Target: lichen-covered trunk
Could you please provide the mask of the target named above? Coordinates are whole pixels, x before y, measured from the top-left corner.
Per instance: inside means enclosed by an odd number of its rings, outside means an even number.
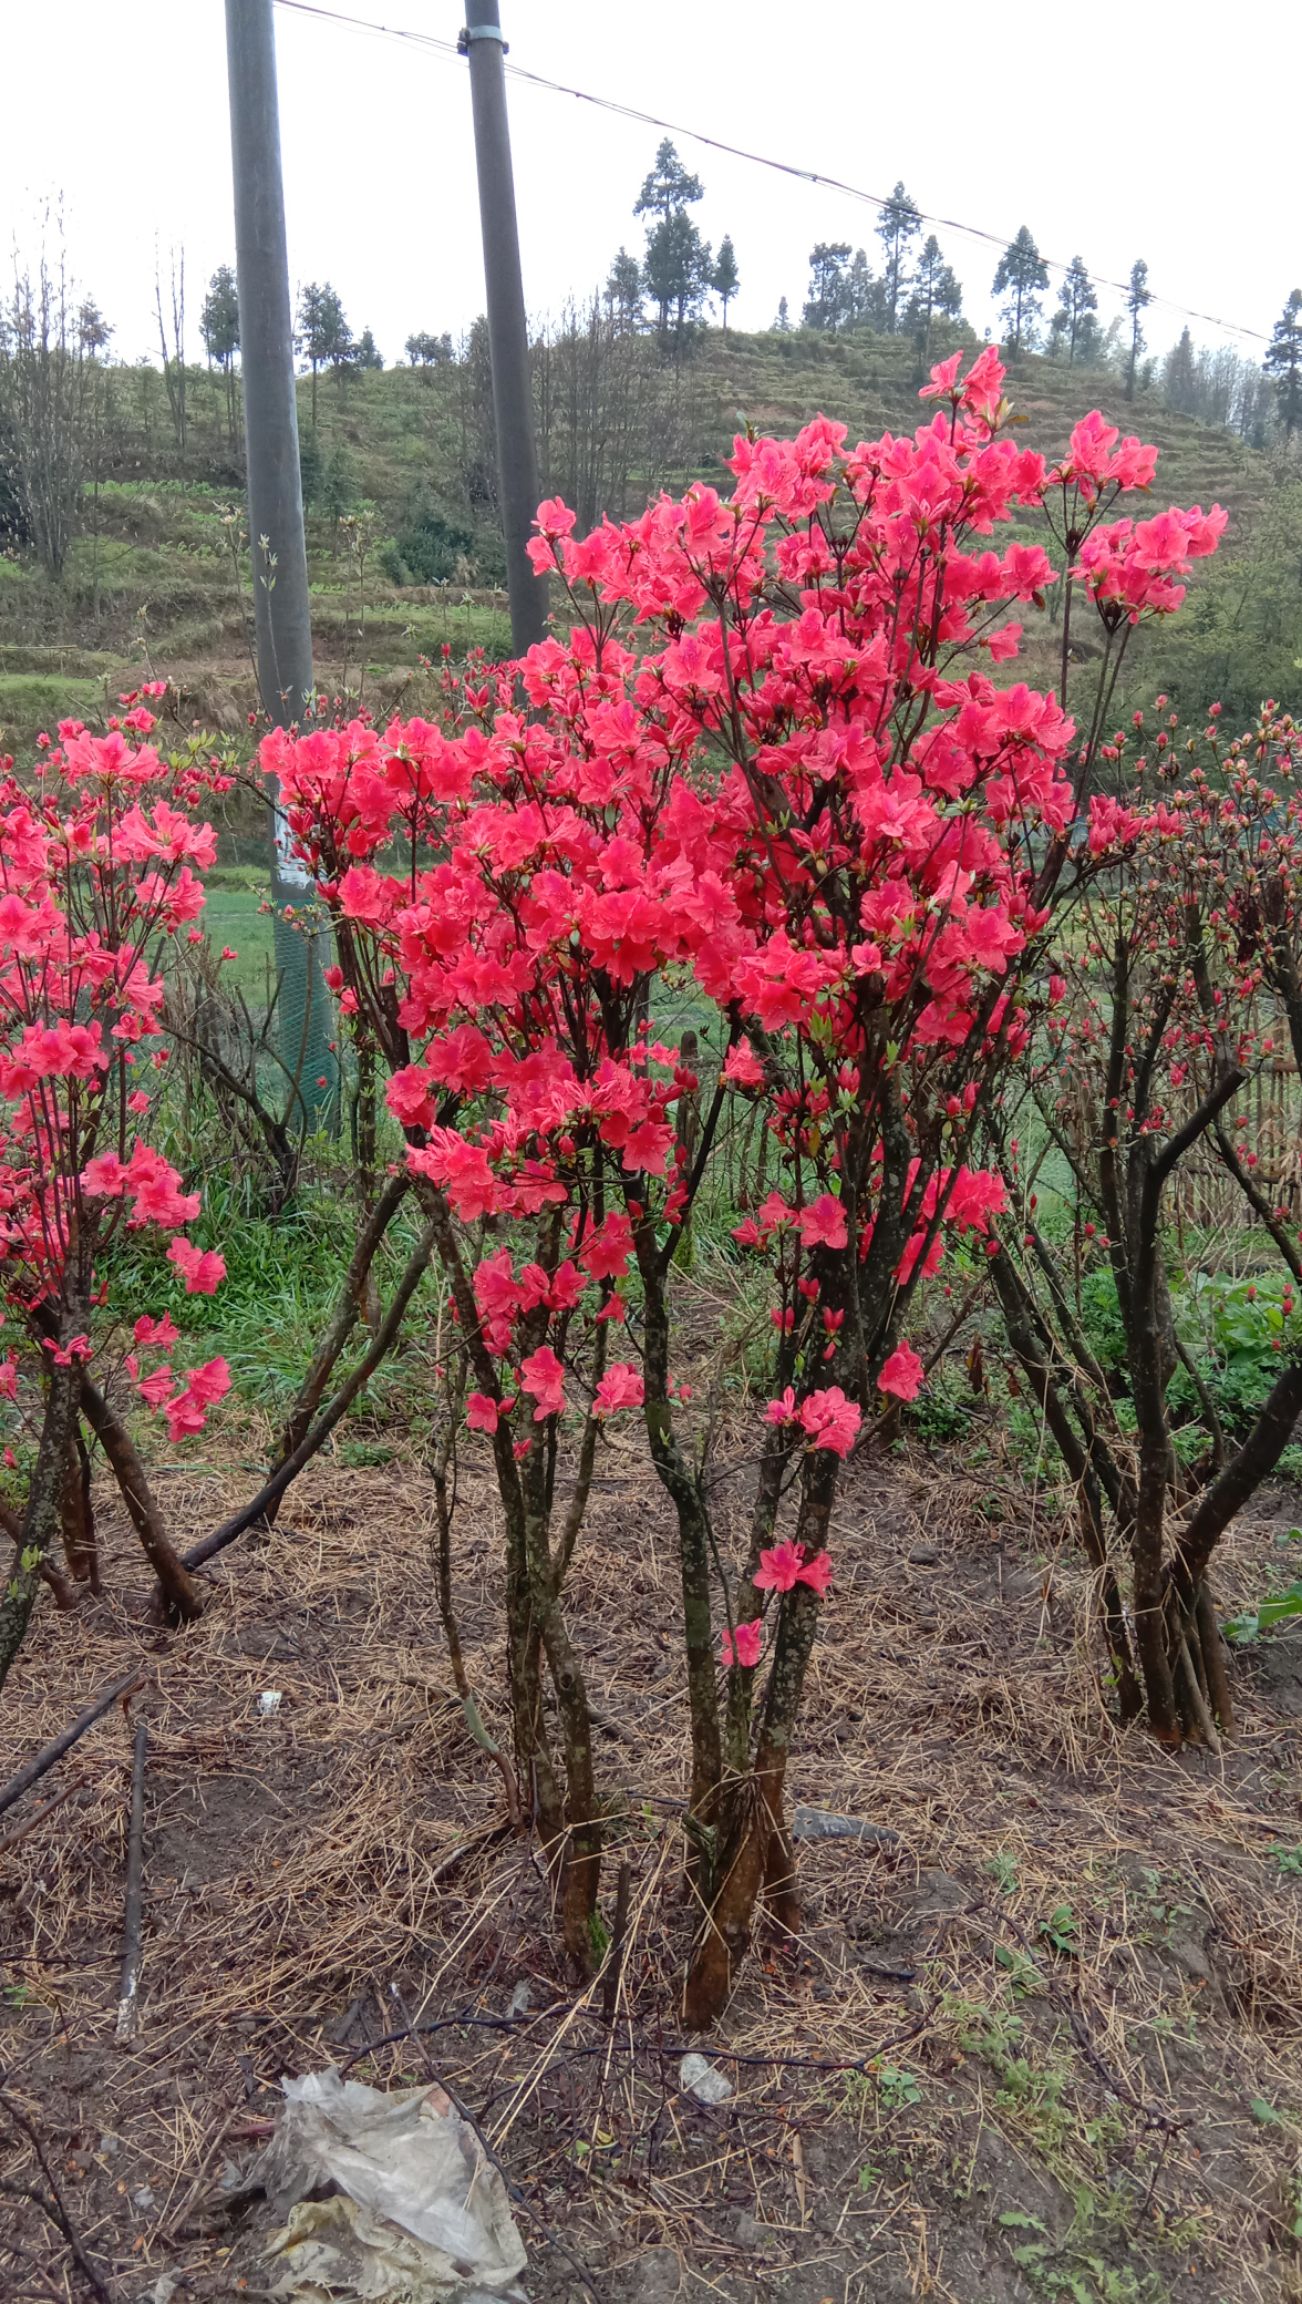
[[[674,1508],[678,1530],[691,1752],[689,1807],[689,1873],[709,1895],[707,1851],[712,1844],[722,1770],[722,1749],[710,1585],[711,1546],[708,1510],[701,1486],[677,1443],[669,1400],[669,1322],[663,1272],[651,1257],[640,1256],[645,1288],[644,1413],[653,1464]]]
[[[98,1597],[101,1587],[99,1555],[92,1504],[90,1460],[77,1421],[76,1416],[70,1442],[68,1469],[61,1504],[63,1545],[69,1572],[74,1581],[88,1583],[92,1593]]]
[[[40,1438],[21,1533],[8,1581],[0,1598],[0,1690],[26,1636],[45,1561],[61,1532],[63,1492],[68,1476],[80,1372],[75,1366],[51,1366],[48,1378]]]
[[[602,1836],[594,1768],[591,1717],[582,1670],[557,1606],[551,1606],[544,1633],[544,1644],[560,1722],[566,1778],[560,1900],[562,1936],[567,1952],[583,1974],[592,1973],[598,1958],[596,1919],[602,1852]]]
[[[717,1887],[693,1946],[684,1995],[684,2020],[695,2029],[707,2026],[722,2012],[749,1944],[761,1890],[769,1890],[774,1920],[788,1934],[799,1928],[800,1912],[793,1851],[785,1819],[786,1774],[817,1629],[818,1601],[811,1587],[799,1583],[783,1596],[758,1730],[753,1771],[729,1785],[722,1804]],[[839,1459],[828,1450],[815,1450],[804,1460],[797,1539],[811,1559],[824,1549],[839,1475]]]
[[[522,1530],[508,1529],[506,1586],[507,1652],[513,1747],[517,1777],[523,1798],[528,1802],[544,1851],[555,1851],[561,1844],[564,1828],[563,1806],[544,1716],[542,1669],[542,1635],[533,1604],[529,1569]]]
[[[692,1951],[684,1995],[684,2020],[693,2030],[708,2027],[723,2012],[751,1939],[756,1905],[771,1870],[781,1877],[780,1907],[787,1924],[792,1918],[794,1894],[790,1845],[784,1822],[786,1772],[805,1674],[816,1631],[817,1603],[810,1589],[799,1586],[784,1599],[752,1773],[731,1787],[727,1799],[716,1893],[706,1913]]]
[[[1180,1741],[1171,1650],[1168,1643],[1163,1545],[1166,1491],[1165,1458],[1159,1467],[1145,1462],[1142,1444],[1139,1491],[1131,1539],[1133,1603],[1136,1653],[1144,1687],[1147,1725],[1163,1744],[1174,1745]]]

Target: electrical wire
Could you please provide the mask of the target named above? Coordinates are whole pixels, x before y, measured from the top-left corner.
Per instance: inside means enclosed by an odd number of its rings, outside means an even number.
[[[550,79],[507,60],[503,69],[514,80],[566,97],[782,175],[849,198],[882,213],[891,201],[840,179],[745,148],[614,99]],[[455,61],[462,57],[457,43],[411,29],[398,27],[315,5],[313,0],[274,0],[282,9],[346,28],[401,41]],[[1150,290],[1145,308],[1158,307],[1186,320],[1194,320],[1226,334],[1264,344],[1272,341],[1267,333],[1185,306]],[[920,222],[1003,250],[1008,243],[1003,236],[981,227],[923,211],[909,204]],[[1091,283],[1127,297],[1129,284],[1091,273]],[[1043,257],[1048,270],[1065,276],[1071,267],[1060,260]]]

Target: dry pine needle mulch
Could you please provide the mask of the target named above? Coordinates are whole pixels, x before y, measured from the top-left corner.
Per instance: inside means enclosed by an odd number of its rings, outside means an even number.
[[[138,1660],[149,1727],[141,2027],[134,2043],[114,2043],[131,1728],[115,1710],[0,1827],[0,2052],[7,2098],[42,2143],[81,2245],[113,2295],[213,2297],[260,2292],[260,2238],[222,2213],[221,2190],[274,2118],[278,2075],[342,2061],[378,2086],[445,2077],[516,2184],[534,2296],[905,2299],[1261,2300],[1302,2296],[1302,1883],[1288,1857],[1302,1840],[1302,1658],[1284,1642],[1239,1673],[1242,1731],[1226,1755],[1169,1757],[1111,1727],[1094,1678],[1082,1587],[1066,1533],[1032,1497],[920,1456],[851,1473],[838,1508],[835,1582],[814,1664],[796,1799],[883,1828],[880,1838],[805,1845],[806,1931],[794,1954],[760,1943],[717,2038],[701,2044],[735,2083],[727,2104],[705,2108],[680,2089],[675,1985],[693,1916],[682,1878],[683,1710],[671,1530],[631,1451],[606,1450],[571,1589],[599,1730],[613,1856],[630,1866],[630,1924],[613,2023],[558,1965],[537,1852],[501,1831],[500,1781],[467,1735],[446,1667],[428,1567],[429,1497],[419,1469],[317,1463],[292,1492],[275,1535],[224,1556],[201,1624],[170,1636],[149,1622],[138,1560],[105,1497],[109,1597],[67,1618],[45,1609],[0,1708],[0,1778]],[[472,1469],[465,1484],[456,1576],[467,1656],[485,1717],[495,1718],[502,1649],[493,1495]],[[64,2239],[34,2200],[15,2200],[0,2246],[0,2294],[13,2299],[90,2294]],[[241,1498],[245,1475],[207,1466],[168,1483],[176,1526],[198,1532]],[[1264,1588],[1270,1531],[1260,1520],[1236,1530],[1222,1577],[1230,1600]],[[0,2155],[21,2187],[42,2190],[30,2135],[0,2108]]]

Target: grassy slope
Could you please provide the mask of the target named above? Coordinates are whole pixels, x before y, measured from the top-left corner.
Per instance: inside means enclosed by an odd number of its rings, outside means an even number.
[[[31,567],[0,559],[0,731],[16,750],[62,711],[89,715],[121,686],[153,669],[178,679],[187,716],[236,730],[251,700],[246,601],[240,600],[225,515],[240,500],[217,383],[199,374],[192,382],[191,442],[182,460],[155,416],[135,414],[136,379],[122,383],[124,420],[135,431],[93,500],[90,531],[75,542],[62,588],[49,587]],[[355,690],[363,671],[371,701],[385,703],[398,694],[423,652],[505,644],[505,619],[491,594],[465,599],[461,588],[397,590],[379,575],[375,548],[391,530],[413,488],[423,483],[458,516],[459,474],[467,452],[464,376],[456,368],[417,373],[400,368],[319,386],[318,434],[322,457],[340,459],[352,500],[373,507],[372,547],[362,588],[333,524],[319,515],[309,522],[318,667],[323,684]],[[846,421],[853,437],[917,423],[919,365],[910,342],[866,336],[838,340],[799,332],[786,336],[709,335],[684,374],[673,483],[717,473],[739,419],[781,433],[821,411]],[[1267,465],[1235,438],[1143,400],[1130,409],[1114,377],[1026,357],[1011,379],[1030,443],[1048,450],[1063,442],[1073,416],[1094,405],[1160,443],[1164,500],[1226,502],[1239,524],[1267,492]],[[310,431],[310,394],[303,384],[302,423]]]

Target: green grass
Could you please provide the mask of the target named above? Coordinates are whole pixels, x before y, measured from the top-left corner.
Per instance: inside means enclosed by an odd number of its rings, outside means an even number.
[[[269,874],[263,867],[256,865],[220,866],[206,877],[207,900],[201,922],[215,951],[229,946],[239,956],[226,967],[227,981],[239,989],[255,1012],[264,1006],[268,968],[274,956],[274,927],[269,909]]]
[[[142,1235],[121,1245],[107,1263],[113,1285],[123,1302],[172,1315],[183,1341],[175,1350],[178,1367],[219,1355],[227,1358],[236,1391],[274,1421],[288,1410],[335,1304],[357,1231],[357,1206],[328,1144],[308,1155],[314,1171],[285,1215],[272,1220],[251,1210],[246,1191],[211,1172],[206,1180],[203,1215],[189,1233],[200,1247],[221,1249],[227,1274],[213,1296],[187,1294],[159,1244]],[[346,1430],[355,1435],[371,1416],[391,1431],[422,1428],[422,1406],[431,1389],[426,1363],[438,1283],[430,1273],[416,1294],[399,1343],[350,1413]],[[416,1225],[404,1212],[395,1222],[374,1267],[381,1298],[387,1298],[416,1237]],[[339,1379],[365,1351],[369,1333],[359,1325],[339,1367]]]
[[[69,717],[90,719],[103,711],[105,692],[103,682],[39,672],[4,672],[0,674],[0,741],[6,749],[23,747],[39,731],[53,732],[60,720]]]

